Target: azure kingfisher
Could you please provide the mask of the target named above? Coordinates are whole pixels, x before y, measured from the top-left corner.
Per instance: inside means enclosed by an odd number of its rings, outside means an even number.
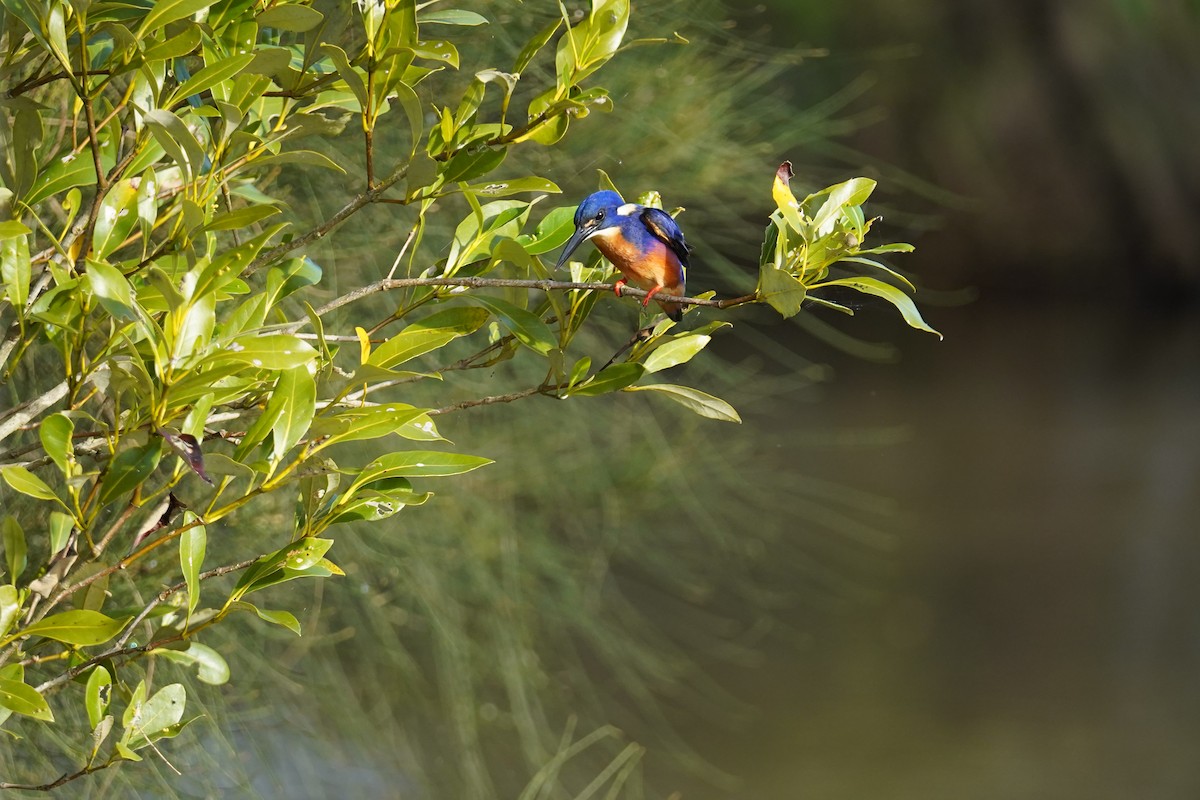
[[[643,301],[643,307],[660,291],[672,296],[683,296],[689,249],[682,232],[672,217],[660,209],[625,202],[617,192],[606,190],[590,194],[579,206],[574,217],[575,231],[565,246],[556,268],[560,268],[579,245],[590,239],[599,250],[623,275],[614,288],[617,295],[621,296],[621,288],[628,282],[648,292]],[[678,322],[682,317],[682,303],[658,301],[660,306],[670,319]]]

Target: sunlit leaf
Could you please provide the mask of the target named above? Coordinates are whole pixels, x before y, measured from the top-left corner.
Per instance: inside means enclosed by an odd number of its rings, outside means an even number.
[[[391,368],[444,346],[456,338],[472,333],[484,324],[490,316],[486,309],[458,307],[437,312],[422,320],[409,325],[371,353],[367,363],[377,367]]]
[[[184,517],[185,530],[179,536],[179,556],[187,590],[189,615],[194,612],[200,599],[200,570],[206,553],[207,539],[205,525],[190,524],[196,521],[195,515],[188,511]]]
[[[711,338],[705,335],[686,335],[664,343],[651,352],[643,362],[647,373],[654,373],[689,361],[709,343]]]
[[[375,481],[396,477],[438,477],[462,474],[492,463],[491,459],[456,453],[433,451],[402,451],[383,455],[364,467],[355,481],[352,488],[368,485]]]
[[[273,455],[275,462],[280,462],[286,454],[306,433],[315,413],[316,393],[315,381],[306,366],[302,365],[281,371],[271,401],[282,401],[282,408],[272,427],[272,437]]]
[[[0,678],[0,706],[16,713],[31,717],[38,720],[50,722],[54,721],[54,717],[45,698],[32,687],[23,682],[5,678]]]
[[[287,628],[297,635],[301,636],[301,626],[295,616],[289,612],[282,610],[271,610],[261,609],[252,604],[245,601],[239,601],[233,604],[233,608],[252,612],[265,621]]]
[[[131,320],[136,318],[134,293],[130,284],[120,270],[106,262],[89,259],[87,261],[87,271],[86,276],[94,293],[109,314],[118,319]]]
[[[287,334],[260,335],[242,336],[225,346],[221,353],[221,357],[249,364],[255,367],[273,370],[285,370],[308,364],[316,357],[317,351],[305,341]]]
[[[820,285],[825,286],[837,285],[850,287],[864,293],[880,297],[887,300],[899,310],[906,322],[912,327],[932,333],[942,339],[942,335],[925,322],[912,299],[900,289],[876,279],[854,277],[828,281]]]
[[[417,408],[400,403],[341,410],[331,415],[323,415],[314,421],[311,430],[313,436],[328,437],[333,442],[344,442],[377,438],[398,432],[403,425],[425,414],[427,410]]]
[[[113,638],[122,630],[130,618],[111,618],[99,612],[88,610],[73,610],[52,615],[28,626],[21,631],[22,635],[35,635],[70,644],[85,646],[100,644]]]
[[[25,569],[27,556],[27,546],[24,532],[20,524],[14,516],[9,515],[5,517],[2,523],[2,534],[5,557],[5,562],[8,568],[9,579],[14,585]],[[1,637],[4,632],[0,632]]]
[[[861,205],[876,188],[876,181],[867,178],[857,177],[828,188],[828,198],[813,216],[812,223],[819,235],[826,235],[832,231],[843,207]]]
[[[11,584],[2,584],[0,588],[0,637],[6,636],[14,623],[21,610],[21,599],[20,594],[15,586]]]
[[[73,445],[72,438],[74,431],[74,424],[70,418],[60,412],[46,417],[39,426],[39,437],[46,453],[59,468],[66,477],[70,477],[69,462],[73,457]]]
[[[92,669],[87,682],[85,692],[85,704],[91,729],[97,728],[106,715],[111,701],[112,685],[112,678],[107,668],[98,665]]]
[[[487,19],[478,13],[456,9],[446,9],[442,10],[421,11],[418,15],[418,23],[423,24],[441,24],[463,26],[475,26],[489,23]]]
[[[541,318],[526,310],[498,298],[480,294],[469,295],[469,300],[482,306],[490,311],[517,340],[527,347],[542,355],[548,354],[557,344],[557,340],[550,328]]]
[[[595,396],[620,390],[632,384],[645,374],[646,370],[644,364],[629,362],[609,366],[587,380],[569,390],[568,395],[573,396]]]
[[[807,293],[804,284],[790,274],[769,264],[760,268],[758,295],[785,318],[793,316],[799,312]]]
[[[163,687],[144,702],[125,726],[132,734],[126,743],[129,749],[136,750],[146,746],[157,739],[182,719],[186,701],[186,692],[183,684],[175,683]]]
[[[136,35],[137,39],[145,39],[148,35],[174,21],[191,16],[213,4],[213,0],[158,0],[151,5],[149,11],[138,28]]]
[[[724,400],[690,387],[668,384],[651,384],[627,387],[624,391],[648,391],[675,401],[701,416],[721,421],[741,423],[741,419],[736,410]]]
[[[50,500],[61,502],[57,496],[47,484],[23,466],[12,465],[0,467],[0,475],[11,488],[20,493],[37,499]]]
[[[163,648],[155,648],[151,653],[177,663],[197,667],[197,678],[202,682],[212,685],[222,685],[228,682],[230,677],[230,669],[224,657],[215,649],[193,640],[188,642],[187,647],[181,649]]]

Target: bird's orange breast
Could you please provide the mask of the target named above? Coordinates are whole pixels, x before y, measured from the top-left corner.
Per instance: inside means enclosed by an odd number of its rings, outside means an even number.
[[[668,294],[681,294],[684,281],[683,268],[675,254],[662,242],[655,240],[650,246],[640,249],[618,233],[606,236],[598,235],[593,238],[593,242],[605,257],[614,264],[628,282],[645,290],[661,286]]]

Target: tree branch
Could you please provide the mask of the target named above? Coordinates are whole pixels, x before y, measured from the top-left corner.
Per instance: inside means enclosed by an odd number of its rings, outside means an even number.
[[[253,272],[284,257],[289,253],[323,238],[363,207],[380,199],[383,193],[405,177],[408,171],[408,163],[404,163],[386,178],[348,201],[340,210],[327,220],[303,235],[275,247],[262,254],[251,263],[246,273]]]
[[[616,284],[596,282],[574,282],[543,279],[513,279],[478,277],[427,277],[419,278],[385,279],[358,288],[315,309],[319,316],[375,293],[419,286],[481,288],[487,287],[536,289],[544,291],[563,290],[613,291]],[[655,300],[722,309],[759,301],[757,293],[722,299],[668,295],[660,292],[654,295]],[[621,288],[622,296],[645,297],[649,291],[626,285]],[[308,322],[295,323],[298,329]]]

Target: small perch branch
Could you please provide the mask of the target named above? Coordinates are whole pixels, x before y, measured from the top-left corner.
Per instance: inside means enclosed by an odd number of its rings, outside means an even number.
[[[614,284],[597,282],[574,282],[543,279],[511,279],[480,277],[429,277],[421,278],[385,279],[361,287],[316,309],[318,315],[323,315],[342,306],[376,293],[419,286],[479,288],[487,287],[536,289],[541,291],[568,290],[614,291]],[[691,297],[670,295],[661,292],[654,295],[655,301],[674,302],[689,305],[712,307],[722,309],[758,301],[757,293],[724,299]],[[622,296],[645,297],[648,291],[635,287],[626,285],[621,288]]]

